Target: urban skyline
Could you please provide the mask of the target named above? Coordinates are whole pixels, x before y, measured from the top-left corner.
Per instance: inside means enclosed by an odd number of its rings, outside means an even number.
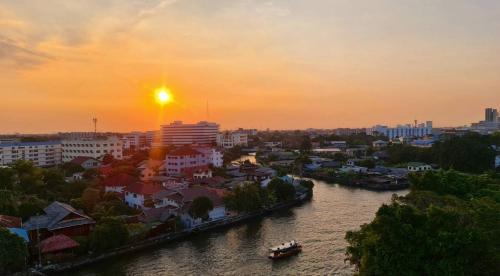
[[[102,1],[35,3],[28,1],[2,1],[0,7],[0,84],[2,99],[0,103],[0,133],[26,132],[30,133],[68,131],[90,129],[89,120],[95,116],[100,118],[100,130],[125,131],[155,129],[161,122],[158,118],[159,108],[152,100],[151,91],[160,86],[167,86],[175,96],[175,101],[165,108],[165,118],[194,122],[206,119],[206,107],[209,102],[211,120],[228,129],[237,127],[283,129],[351,127],[368,127],[383,122],[389,125],[412,121],[416,118],[432,118],[436,126],[458,126],[479,120],[482,116],[477,111],[486,106],[497,106],[500,101],[500,83],[497,76],[500,60],[498,56],[500,21],[498,1],[456,1],[422,2],[317,1],[313,4],[302,1],[218,1],[207,5],[200,2],[171,0],[124,3]]]

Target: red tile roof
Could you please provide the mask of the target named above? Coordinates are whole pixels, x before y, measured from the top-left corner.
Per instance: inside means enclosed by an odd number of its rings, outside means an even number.
[[[131,185],[125,188],[125,191],[132,193],[144,195],[152,195],[165,189],[160,185],[149,183],[138,182]]]
[[[90,159],[90,160],[94,160],[98,161],[95,159],[90,157],[80,156],[78,157],[77,157],[70,161],[72,163],[79,165],[81,165],[86,161]]]
[[[42,253],[50,253],[64,250],[74,248],[79,246],[79,244],[75,241],[67,236],[63,234],[58,234],[60,235],[53,236],[44,240],[40,243]]]
[[[133,184],[137,182],[136,178],[127,174],[122,173],[117,175],[111,176],[103,180],[102,182],[102,186],[113,187],[119,186],[126,187]]]
[[[167,153],[167,156],[180,156],[197,155],[201,155],[202,153],[188,146],[184,146],[177,149],[176,149],[169,153]]]
[[[12,228],[21,228],[22,223],[22,219],[17,217],[10,216],[4,215],[0,215],[0,225],[1,227]]]

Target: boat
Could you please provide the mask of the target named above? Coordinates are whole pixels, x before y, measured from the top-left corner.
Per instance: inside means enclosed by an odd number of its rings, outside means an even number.
[[[292,241],[280,244],[280,245],[273,247],[269,249],[270,253],[268,257],[271,259],[279,259],[291,256],[299,253],[302,249],[302,245],[297,242],[297,241],[293,240]]]

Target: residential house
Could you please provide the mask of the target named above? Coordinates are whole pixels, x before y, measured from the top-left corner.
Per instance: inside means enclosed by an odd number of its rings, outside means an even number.
[[[55,201],[44,209],[45,214],[43,215],[30,217],[28,221],[23,226],[29,233],[31,240],[37,239],[37,231],[39,232],[42,239],[51,236],[61,234],[72,237],[73,236],[86,236],[91,232],[96,222],[90,217],[86,215],[81,211],[75,209],[70,205],[56,201]]]
[[[183,205],[182,209],[181,220],[185,227],[190,228],[196,226],[204,222],[199,218],[193,218],[189,213],[189,209],[192,203],[196,198],[204,196],[209,198],[212,202],[213,208],[208,214],[208,221],[214,221],[224,219],[226,215],[226,211],[222,196],[225,190],[219,189],[200,187],[193,187],[181,191],[183,196]]]
[[[137,178],[127,174],[123,173],[116,175],[105,178],[101,183],[104,186],[105,192],[114,192],[122,194],[124,193],[126,187],[132,185],[137,182]]]
[[[500,168],[500,155],[497,155],[495,159],[495,168]]]
[[[76,165],[78,165],[85,169],[95,169],[101,166],[101,161],[98,160],[94,158],[90,157],[83,156],[79,156],[71,160],[70,163],[72,163]]]
[[[130,207],[140,209],[149,208],[145,205],[150,199],[153,205],[152,196],[156,193],[161,191],[165,188],[160,185],[152,183],[142,182],[137,182],[131,185],[130,185],[124,189],[125,193],[125,203]]]
[[[165,166],[165,162],[160,160],[153,160],[149,159],[151,160],[146,160],[138,164],[138,169],[140,172],[140,179],[143,181],[150,181],[153,177],[157,176],[166,175]]]

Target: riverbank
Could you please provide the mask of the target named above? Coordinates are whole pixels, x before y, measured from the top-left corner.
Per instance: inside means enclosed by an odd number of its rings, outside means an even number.
[[[45,266],[39,269],[32,269],[32,274],[41,273],[50,275],[65,272],[76,270],[105,260],[143,250],[144,249],[186,238],[192,235],[232,226],[260,217],[264,217],[271,214],[276,211],[287,209],[300,204],[310,199],[312,195],[312,191],[300,195],[291,201],[283,203],[279,203],[267,208],[255,212],[229,217],[222,220],[205,223],[194,228],[183,230],[178,232],[161,235],[132,244],[127,245],[101,255],[89,256],[70,262]]]
[[[373,177],[351,178],[342,178],[333,176],[317,174],[313,173],[304,173],[303,176],[305,177],[323,181],[333,184],[337,184],[345,186],[365,189],[375,191],[391,191],[404,190],[409,188],[409,183],[406,178],[395,179],[391,179],[380,177]]]

